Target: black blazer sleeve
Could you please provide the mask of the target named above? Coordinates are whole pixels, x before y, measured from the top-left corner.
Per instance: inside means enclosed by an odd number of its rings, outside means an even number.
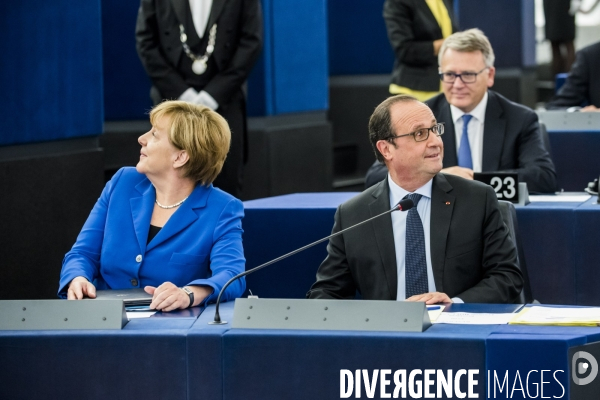
[[[590,75],[591,73],[588,58],[585,52],[580,51],[577,56],[576,60],[566,81],[555,96],[547,103],[546,107],[548,110],[563,109],[575,106],[581,106],[590,100],[589,89],[590,91]]]
[[[227,55],[221,59],[222,67],[219,71],[204,88],[220,105],[226,103],[247,79],[262,49],[263,35],[263,29],[262,12],[259,0],[244,0],[240,2],[242,8],[240,18],[235,25],[219,19],[219,24],[224,25],[221,29],[226,29],[225,33],[229,35],[223,39],[223,51],[225,54],[230,47],[236,49],[231,58]]]
[[[452,297],[458,297],[466,303],[511,303],[516,299],[522,288],[523,282],[522,273],[516,264],[517,256],[516,249],[508,234],[507,228],[503,221],[499,208],[496,194],[491,187],[485,187],[485,208],[481,234],[482,244],[482,250],[481,267],[479,271],[473,269],[472,274],[477,276],[478,282],[460,293],[452,294]],[[467,254],[447,258],[447,263],[456,262],[456,268],[460,270],[459,260],[467,256]],[[449,251],[460,253],[457,247],[453,247],[449,242],[448,247]],[[458,272],[452,277],[455,279],[461,276]],[[447,268],[454,270],[454,268],[447,265]],[[455,282],[453,286],[461,283]],[[470,279],[464,276],[465,280]]]
[[[172,52],[180,53],[181,45],[179,42],[179,31],[172,27],[171,32],[161,32],[158,21],[160,17],[159,13],[164,13],[164,10],[157,9],[156,4],[156,0],[141,0],[135,31],[137,52],[144,67],[153,84],[160,91],[162,98],[173,99],[177,99],[189,86],[183,77],[176,69],[165,52],[165,48]],[[163,46],[161,44],[161,33],[167,37],[170,42]]]

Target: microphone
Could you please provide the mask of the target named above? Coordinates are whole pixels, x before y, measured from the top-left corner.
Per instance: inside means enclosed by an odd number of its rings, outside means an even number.
[[[217,298],[214,320],[208,323],[212,325],[219,325],[226,324],[228,321],[222,321],[219,314],[219,307],[222,295],[230,284],[242,277],[243,277],[268,266],[312,247],[364,224],[380,217],[391,213],[395,211],[407,211],[415,205],[412,200],[408,198],[402,200],[395,206],[393,208],[378,215],[361,222],[309,244],[258,266],[243,272],[230,279],[222,288]]]

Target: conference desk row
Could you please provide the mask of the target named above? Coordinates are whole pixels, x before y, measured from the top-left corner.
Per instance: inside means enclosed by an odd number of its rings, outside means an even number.
[[[132,320],[121,330],[93,331],[0,331],[0,399],[226,399],[230,400],[331,399],[340,398],[340,370],[367,370],[371,379],[375,370],[408,371],[431,369],[446,371],[475,370],[473,391],[481,398],[486,398],[488,371],[494,388],[494,371],[501,382],[507,375],[509,384],[501,391],[496,384],[496,398],[508,398],[507,387],[513,387],[518,372],[524,390],[540,390],[540,382],[544,382],[544,397],[569,398],[569,393],[580,388],[571,382],[571,354],[582,349],[599,348],[600,327],[543,327],[500,325],[434,325],[422,333],[345,331],[234,329],[229,324],[218,326],[207,324],[213,318],[214,306],[210,306],[198,317],[199,309],[164,314],[158,313],[149,318]],[[512,306],[498,305],[452,305],[448,311],[509,312]],[[221,307],[222,318],[231,322],[233,302]],[[461,393],[467,391],[467,376],[460,380]],[[392,380],[388,393],[394,390],[394,381]],[[363,383],[362,398],[367,398]],[[381,385],[376,386],[378,399]],[[542,378],[541,370],[549,371]]]
[[[518,222],[534,299],[543,303],[600,306],[600,214],[600,206],[597,202],[597,195],[584,202],[538,202],[516,207]],[[244,246],[248,269],[331,234],[333,219],[337,206],[358,193],[302,193],[255,200],[245,202],[244,235]],[[315,279],[317,268],[326,256],[326,242],[251,275],[247,277],[247,288],[260,297],[273,298],[303,298]]]

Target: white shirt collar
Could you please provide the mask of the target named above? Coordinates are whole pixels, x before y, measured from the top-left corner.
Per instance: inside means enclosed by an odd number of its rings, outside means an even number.
[[[488,99],[488,92],[486,91],[483,98],[477,106],[470,112],[468,114],[473,116],[477,120],[481,123],[484,123]],[[453,105],[450,105],[451,113],[453,122],[455,123],[466,113],[461,110]]]
[[[395,206],[399,202],[408,194],[412,193],[416,193],[420,194],[425,197],[431,199],[432,187],[432,182],[433,178],[424,185],[413,192],[409,192],[398,185],[393,181],[390,174],[388,172],[388,182],[390,193],[390,207]]]

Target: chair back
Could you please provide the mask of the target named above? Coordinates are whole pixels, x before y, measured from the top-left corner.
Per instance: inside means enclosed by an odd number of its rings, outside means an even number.
[[[531,303],[535,302],[531,289],[523,247],[520,240],[516,211],[514,205],[507,201],[499,200],[499,207],[504,222],[508,229],[510,238],[514,243],[518,253],[517,263],[522,273],[524,282],[522,291],[517,299],[515,299],[515,303],[522,304]]]

